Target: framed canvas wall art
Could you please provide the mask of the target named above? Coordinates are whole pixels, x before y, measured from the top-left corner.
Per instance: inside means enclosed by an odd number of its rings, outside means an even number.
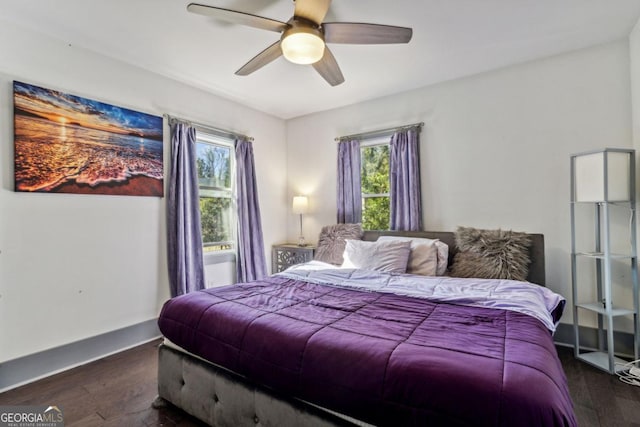
[[[163,197],[163,117],[152,115],[25,83],[14,81],[15,190],[21,192],[36,192],[152,196]]]

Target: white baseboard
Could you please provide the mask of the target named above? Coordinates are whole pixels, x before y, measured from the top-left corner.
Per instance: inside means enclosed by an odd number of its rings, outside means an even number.
[[[116,330],[58,347],[0,363],[0,393],[61,372],[105,357],[153,340],[161,337],[156,318],[147,321]]]
[[[616,355],[629,358],[633,358],[634,353],[633,346],[634,348],[633,333],[614,331],[614,343]],[[557,328],[553,338],[556,345],[571,347],[575,346],[574,330],[572,324],[568,324],[560,323]],[[597,329],[592,327],[580,326],[580,345],[582,350],[594,350],[598,348],[598,334]]]

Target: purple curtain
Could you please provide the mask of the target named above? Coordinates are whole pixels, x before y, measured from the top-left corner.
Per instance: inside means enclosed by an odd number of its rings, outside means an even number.
[[[390,144],[390,200],[391,230],[417,231],[422,229],[422,216],[419,159],[419,127],[397,132],[392,136]]]
[[[238,222],[238,230],[236,268],[238,282],[246,282],[266,277],[266,267],[261,219],[256,183],[253,147],[250,141],[238,139],[235,143],[236,169],[236,183]]]
[[[175,296],[205,288],[203,261],[198,189],[198,181],[196,165],[196,132],[194,127],[179,123],[172,126],[172,161],[168,195],[167,200],[168,266],[171,295]]]
[[[337,223],[360,223],[362,220],[362,206],[361,183],[361,163],[360,142],[356,140],[350,141],[341,141],[338,145],[338,162],[337,203]]]

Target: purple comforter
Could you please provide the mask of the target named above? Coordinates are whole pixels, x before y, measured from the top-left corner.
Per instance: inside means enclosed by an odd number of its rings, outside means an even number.
[[[514,311],[460,305],[379,292],[365,292],[275,276],[261,281],[196,292],[171,299],[164,306],[158,323],[164,336],[190,352],[272,388],[376,425],[509,426],[575,426],[576,422],[565,378],[549,330],[536,318]]]

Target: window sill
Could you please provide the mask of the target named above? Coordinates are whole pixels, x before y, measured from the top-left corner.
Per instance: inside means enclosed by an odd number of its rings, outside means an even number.
[[[231,262],[235,262],[236,258],[236,254],[234,250],[225,250],[223,251],[205,252],[203,255],[203,261],[204,265],[211,265]]]

